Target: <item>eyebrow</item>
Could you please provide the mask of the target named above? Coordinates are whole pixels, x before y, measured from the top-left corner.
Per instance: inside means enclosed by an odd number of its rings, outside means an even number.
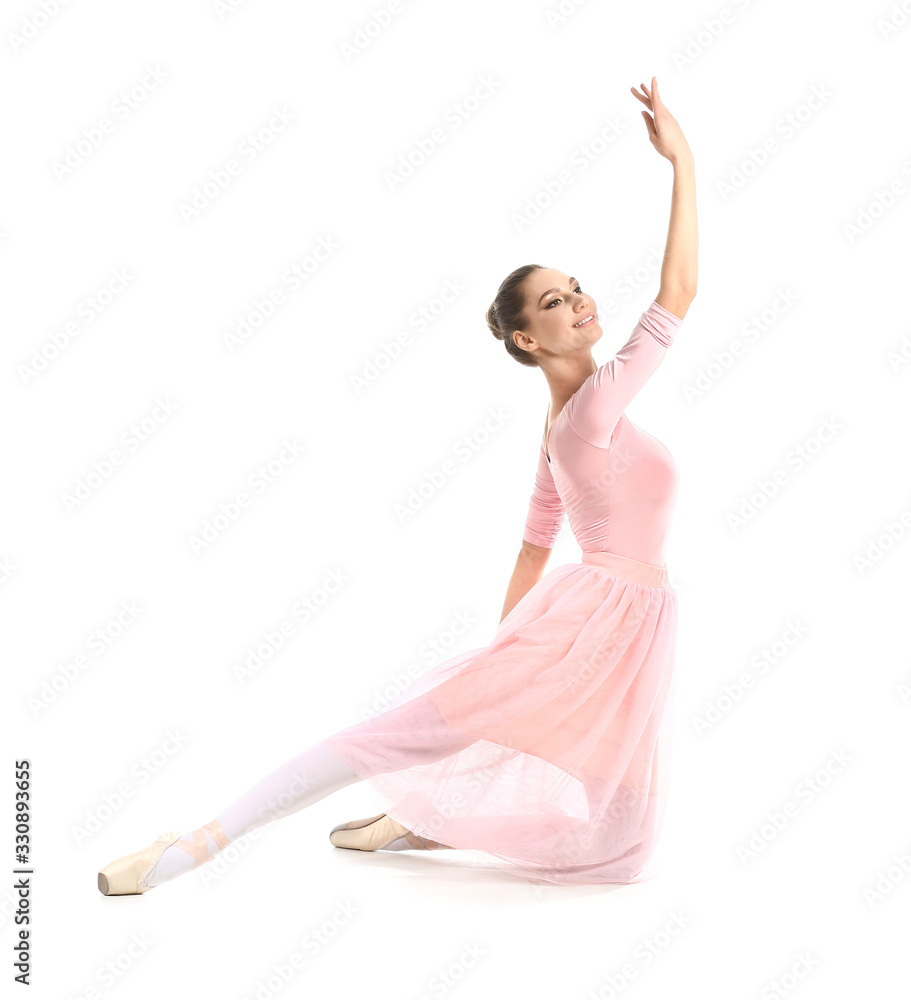
[[[558,288],[551,288],[542,294],[538,301],[538,305],[540,305],[541,301],[544,297],[552,292],[558,292],[561,290]],[[576,278],[570,276],[569,282],[569,286],[572,287],[578,283]]]

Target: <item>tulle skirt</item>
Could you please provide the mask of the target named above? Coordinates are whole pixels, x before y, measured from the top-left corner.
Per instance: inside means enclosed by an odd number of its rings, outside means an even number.
[[[486,861],[517,875],[556,884],[632,883],[655,877],[659,869],[648,866],[661,830],[668,786],[673,710],[673,669],[677,624],[677,600],[665,568],[610,553],[582,552],[581,562],[563,564],[548,571],[500,622],[489,645],[463,652],[424,673],[378,715],[330,736],[325,743],[365,781],[375,805],[416,834],[452,848],[483,852]]]

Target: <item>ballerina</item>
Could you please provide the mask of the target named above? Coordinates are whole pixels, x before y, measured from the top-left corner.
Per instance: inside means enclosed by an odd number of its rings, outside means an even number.
[[[357,850],[462,849],[484,851],[513,873],[561,884],[629,883],[651,877],[648,866],[661,828],[667,792],[677,618],[677,597],[668,580],[665,549],[677,492],[677,468],[666,446],[629,420],[625,409],[662,362],[696,294],[697,236],[693,157],[682,131],[659,97],[656,77],[632,92],[641,103],[650,142],[674,169],[670,219],[659,290],[616,355],[598,367],[590,350],[603,334],[596,304],[579,281],[562,271],[533,264],[518,267],[502,281],[486,316],[489,329],[516,361],[542,370],[551,390],[523,536],[496,633],[487,645],[459,654],[426,672],[375,717],[331,735],[296,754],[197,830],[163,833],[150,846],[109,863],[98,874],[98,887],[106,896],[139,894],[206,863],[239,837],[301,809],[354,782],[366,780],[387,808],[374,816],[337,825],[329,834],[334,847]],[[580,560],[544,571],[566,516],[582,552]]]

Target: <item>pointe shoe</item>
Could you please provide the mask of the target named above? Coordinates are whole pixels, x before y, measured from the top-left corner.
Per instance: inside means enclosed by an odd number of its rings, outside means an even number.
[[[450,849],[450,846],[418,836],[395,822],[391,821],[404,832],[400,833],[412,849],[425,850]],[[333,828],[330,834],[330,841],[336,846],[343,846],[348,847],[349,843],[337,843],[333,836],[340,831],[359,830],[376,823],[387,815],[384,813],[377,816],[359,820],[355,820],[340,824]],[[388,846],[399,837],[395,837],[378,847],[362,847],[358,849],[377,850]]]
[[[380,850],[410,832],[405,827],[384,813],[372,821],[352,821],[363,824],[354,828],[347,824],[343,824],[332,831],[329,838],[332,845],[341,848],[369,851]]]
[[[218,819],[214,819],[200,829],[193,831],[191,841],[181,840],[181,832],[162,833],[155,842],[143,850],[123,857],[109,864],[98,873],[98,889],[106,895],[142,894],[155,886],[144,886],[143,881],[168,847],[175,844],[194,859],[194,869],[215,857],[207,848],[207,835],[212,837],[219,850],[229,847],[229,841]]]
[[[332,828],[330,835],[340,830],[357,829],[370,825],[380,819],[386,813],[382,813],[366,819],[357,820],[353,820],[346,823],[342,823]]]
[[[181,831],[163,833],[150,845],[141,851],[126,855],[108,864],[98,872],[98,888],[101,893],[108,896],[117,895],[141,894],[153,887],[143,885],[142,879],[158,861],[165,850],[181,837]]]

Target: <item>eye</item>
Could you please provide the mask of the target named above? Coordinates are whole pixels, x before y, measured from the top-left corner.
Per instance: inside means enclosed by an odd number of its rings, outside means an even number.
[[[548,309],[554,304],[559,301],[563,301],[561,297],[557,296],[544,308]],[[577,292],[581,293],[582,291],[581,287],[577,285],[573,290]]]

